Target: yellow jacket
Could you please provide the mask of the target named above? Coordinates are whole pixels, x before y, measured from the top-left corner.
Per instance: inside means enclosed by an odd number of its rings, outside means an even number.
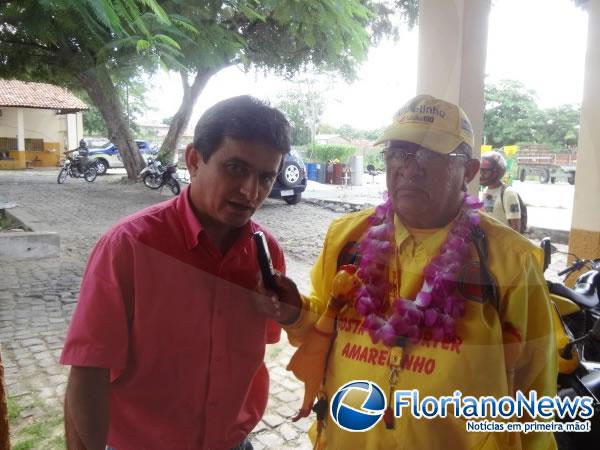
[[[482,301],[479,280],[479,262],[473,246],[471,259],[462,267],[458,292],[466,299],[466,313],[457,326],[458,339],[450,344],[444,344],[425,338],[415,344],[409,344],[404,352],[397,389],[419,389],[421,399],[428,395],[452,395],[456,389],[465,395],[502,397],[520,389],[526,394],[535,389],[539,396],[556,394],[557,364],[549,296],[541,269],[541,253],[528,240],[483,214],[481,226],[487,236],[489,251],[487,266],[497,282],[501,299],[499,309]],[[321,441],[323,449],[425,449],[510,449],[543,450],[557,448],[551,433],[495,433],[467,432],[463,418],[414,419],[405,409],[403,416],[395,420],[395,430],[387,430],[382,420],[368,432],[348,432],[337,426],[328,415]],[[388,396],[390,348],[381,343],[373,344],[367,332],[362,329],[362,318],[352,306],[342,311],[338,319],[338,331],[329,360],[326,379],[326,393],[329,400],[342,385],[353,380],[369,380],[377,383]],[[374,211],[370,209],[341,217],[333,222],[328,231],[322,252],[312,270],[312,287],[310,295],[304,298],[304,308],[298,321],[286,328],[291,343],[299,346],[325,309],[331,293],[332,280],[340,266],[351,261],[368,226],[367,218]],[[396,255],[389,268],[392,297],[414,298],[421,288],[424,268],[439,251],[450,228],[435,230],[413,230],[412,234],[396,220]],[[315,429],[313,425],[310,436],[314,440]]]

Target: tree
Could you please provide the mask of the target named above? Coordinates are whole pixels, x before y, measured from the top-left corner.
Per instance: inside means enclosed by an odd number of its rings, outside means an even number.
[[[322,133],[334,134],[338,134],[343,137],[349,140],[358,139],[363,139],[367,140],[374,141],[383,133],[384,128],[369,130],[358,129],[348,124],[344,124],[337,128],[332,126],[328,124],[320,125],[319,131]]]
[[[314,136],[319,126],[320,119],[324,111],[325,105],[324,92],[316,88],[315,83],[310,81],[306,82],[297,82],[294,87],[290,89],[279,97],[276,106],[284,112],[291,126],[291,139],[292,145],[305,145],[314,141]]]
[[[577,146],[580,109],[573,105],[566,105],[542,110],[538,106],[535,99],[535,92],[526,88],[521,82],[510,80],[504,80],[496,84],[485,86],[484,134],[486,143],[495,147],[522,143],[543,144],[555,149],[570,148]]]
[[[144,163],[134,142],[128,127],[117,85],[136,76],[143,70],[151,70],[160,62],[175,65],[179,45],[168,33],[175,35],[178,27],[191,26],[182,18],[176,18],[176,22],[172,22],[155,0],[59,0],[55,1],[22,0],[5,2],[0,5],[0,77],[49,82],[84,91],[100,113],[107,128],[109,138],[119,148],[129,178],[135,180]]]
[[[487,144],[496,147],[524,142],[532,143],[537,142],[536,128],[541,118],[541,113],[536,103],[534,92],[526,88],[521,82],[512,80],[503,80],[496,84],[485,86],[485,94],[484,128],[483,133]]]
[[[542,114],[543,119],[540,128],[541,140],[554,148],[560,149],[563,148],[571,148],[576,147],[578,142],[580,115],[580,109],[573,105],[563,105],[557,107],[545,109]]]
[[[161,148],[160,158],[169,159],[183,130],[187,127],[195,102],[211,77],[216,73],[226,67],[239,64],[246,69],[272,70],[289,78],[301,70],[320,70],[340,73],[348,79],[354,78],[356,65],[363,60],[370,45],[378,41],[382,36],[393,35],[395,30],[389,17],[397,10],[414,24],[417,12],[417,0],[399,0],[395,2],[370,0],[301,0],[260,1],[248,0],[198,2],[194,0],[160,0],[161,6],[172,15],[189,17],[198,32],[190,35],[191,41],[182,43],[181,51],[184,57],[178,61],[186,67],[179,72],[183,88],[183,97],[179,108],[172,120],[169,131]],[[303,132],[298,129],[300,141]]]

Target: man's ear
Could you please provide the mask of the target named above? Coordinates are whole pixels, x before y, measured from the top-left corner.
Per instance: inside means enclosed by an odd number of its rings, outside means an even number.
[[[194,148],[193,144],[188,144],[185,151],[185,159],[188,170],[190,174],[190,177],[194,177],[198,169],[198,165],[200,161],[201,157],[200,153]]]
[[[472,181],[479,172],[480,165],[480,161],[477,159],[469,159],[465,164],[465,181],[468,183]]]

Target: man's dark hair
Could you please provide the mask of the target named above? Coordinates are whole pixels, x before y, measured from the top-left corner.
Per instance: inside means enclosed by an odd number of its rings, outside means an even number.
[[[290,125],[283,113],[258,99],[250,96],[245,95],[230,98],[217,103],[205,111],[199,120],[195,128],[193,144],[196,150],[200,152],[205,163],[219,146],[225,137],[237,140],[262,144],[283,154],[290,152]]]

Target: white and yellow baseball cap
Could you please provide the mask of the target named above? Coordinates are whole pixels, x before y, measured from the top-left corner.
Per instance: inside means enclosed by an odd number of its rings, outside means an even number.
[[[376,145],[390,141],[407,141],[443,154],[448,154],[457,148],[460,143],[467,143],[472,149],[474,145],[473,129],[470,122],[464,111],[458,106],[429,95],[418,95],[405,104],[394,116],[392,123],[377,140],[374,145]]]

